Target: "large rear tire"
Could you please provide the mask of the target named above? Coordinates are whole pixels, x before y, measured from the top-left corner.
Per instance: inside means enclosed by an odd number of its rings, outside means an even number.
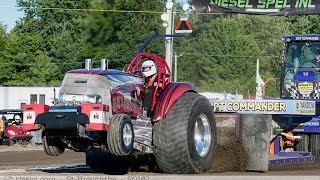
[[[42,142],[45,153],[50,156],[58,156],[62,154],[64,152],[65,148],[63,144],[60,140],[61,139],[56,139],[50,138],[45,135],[44,135],[42,139]]]
[[[133,126],[131,120],[131,119],[128,115],[124,114],[117,114],[111,118],[109,125],[109,128],[107,136],[107,142],[109,151],[114,155],[119,156],[124,156],[129,155],[132,150],[133,150],[134,138],[134,133]]]
[[[312,154],[315,157],[315,161],[318,162],[320,161],[320,134],[311,134],[310,137],[310,150]]]
[[[155,155],[157,163],[160,169],[161,170],[167,173],[200,173],[208,170],[212,166],[216,145],[216,123],[215,125],[213,110],[209,102],[205,97],[193,92],[187,92],[181,96],[173,106],[165,119],[159,122],[155,123],[154,130],[154,135]]]
[[[295,150],[298,151],[310,152],[309,151],[309,135],[305,134],[297,133],[294,134],[297,136],[301,136],[301,137],[298,142],[296,142],[295,146]]]
[[[98,173],[119,174],[124,174],[128,172],[128,162],[126,158],[113,155],[109,152],[105,150],[95,148],[91,148],[85,152],[86,156],[86,165],[90,167],[91,170]]]

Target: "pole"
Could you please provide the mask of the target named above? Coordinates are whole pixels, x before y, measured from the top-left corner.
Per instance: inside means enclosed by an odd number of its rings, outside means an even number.
[[[174,82],[177,82],[177,59],[178,57],[176,52],[175,54],[175,59],[174,66],[175,64],[174,73]]]
[[[174,54],[175,59],[174,64],[174,82],[177,82],[177,63],[178,57],[181,57],[182,55],[183,54],[177,55],[176,51]]]
[[[174,34],[174,29],[175,17],[176,9],[174,6],[172,12],[172,17],[171,30],[171,34]],[[173,54],[174,50],[173,46],[174,42],[174,38],[172,36],[171,41],[171,53],[170,60],[171,66],[172,68],[173,60]]]
[[[172,67],[171,66],[172,64],[171,63],[172,51],[171,53],[172,49],[172,40],[171,42],[172,38],[171,37],[167,37],[166,40],[166,61],[168,65],[170,70],[171,70]],[[168,26],[166,28],[166,34],[172,34],[172,7],[167,8],[168,22]],[[167,5],[173,3],[173,0],[167,0]]]

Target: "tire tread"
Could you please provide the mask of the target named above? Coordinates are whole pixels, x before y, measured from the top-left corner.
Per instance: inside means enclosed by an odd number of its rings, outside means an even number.
[[[163,172],[170,173],[177,173],[181,174],[192,173],[198,173],[204,170],[198,169],[193,163],[191,159],[189,150],[188,145],[188,118],[193,112],[193,108],[198,102],[203,101],[208,101],[205,97],[193,92],[188,92],[181,96],[173,106],[167,117],[163,120],[159,122],[155,123],[154,132],[154,143],[156,147],[156,158],[158,165]],[[206,104],[207,108],[211,108],[210,104]],[[214,129],[212,130],[215,131],[215,125]]]

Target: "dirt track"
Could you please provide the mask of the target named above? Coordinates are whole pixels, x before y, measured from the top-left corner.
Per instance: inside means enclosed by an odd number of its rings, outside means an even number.
[[[58,157],[50,157],[44,153],[41,146],[28,146],[24,147],[17,146],[13,147],[0,147],[0,175],[4,176],[35,175],[47,176],[68,175],[98,175],[92,173],[90,169],[85,164],[85,157],[84,153],[78,153],[68,150],[62,155]],[[283,175],[315,175],[320,176],[320,164],[306,165],[300,165],[283,167],[271,168],[269,172],[264,173],[250,172],[245,172],[239,165],[229,166],[228,168],[228,164],[233,163],[231,164],[237,163],[237,158],[233,158],[229,155],[225,154],[228,158],[224,160],[220,157],[217,158],[217,163],[222,164],[213,166],[216,169],[202,175],[226,176],[225,175],[249,176],[254,175],[264,176]],[[128,172],[129,175],[162,175],[160,174],[142,172]],[[234,167],[234,171],[231,167]],[[234,172],[239,171],[241,172]]]

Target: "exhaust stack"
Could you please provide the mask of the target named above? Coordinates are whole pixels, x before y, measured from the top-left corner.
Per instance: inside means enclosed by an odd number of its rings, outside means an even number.
[[[101,59],[101,71],[104,71],[108,69],[108,60],[105,59]]]
[[[92,68],[92,60],[90,59],[85,59],[85,69],[87,70],[91,70]]]

